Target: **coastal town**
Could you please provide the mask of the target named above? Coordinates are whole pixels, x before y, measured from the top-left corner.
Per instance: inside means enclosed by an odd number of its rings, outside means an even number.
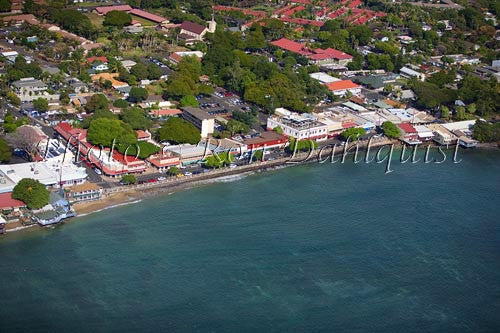
[[[178,186],[190,182],[279,165],[296,153],[330,145],[344,147],[348,143],[395,143],[409,147],[428,145],[448,147],[456,144],[462,149],[497,148],[500,137],[500,7],[498,1],[362,1],[358,0],[134,1],[92,1],[7,0],[0,7],[0,234],[33,226],[50,226],[77,215],[85,204],[104,201],[117,193]]]

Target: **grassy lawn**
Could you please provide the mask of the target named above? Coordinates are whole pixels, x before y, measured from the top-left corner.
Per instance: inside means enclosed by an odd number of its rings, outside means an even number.
[[[103,26],[104,16],[101,16],[95,13],[85,13],[85,15],[89,18],[91,22],[96,28],[101,29]]]

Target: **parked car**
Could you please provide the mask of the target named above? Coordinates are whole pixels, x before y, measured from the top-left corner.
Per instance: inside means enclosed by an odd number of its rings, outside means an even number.
[[[157,182],[157,179],[153,178],[147,180],[148,183],[152,183]]]
[[[96,174],[101,175],[102,175],[102,172],[99,168],[95,167],[93,169]]]
[[[184,175],[186,176],[190,176],[193,174],[190,172],[185,172]]]
[[[166,180],[166,177],[161,176],[157,178],[158,181],[162,181]]]

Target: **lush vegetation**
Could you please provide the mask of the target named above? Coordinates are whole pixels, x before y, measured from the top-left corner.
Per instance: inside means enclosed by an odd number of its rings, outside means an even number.
[[[114,144],[130,145],[136,143],[137,139],[137,134],[129,125],[117,119],[100,118],[94,120],[91,122],[87,132],[87,140],[94,145],[101,145],[105,147],[110,147]]]
[[[169,167],[169,168],[167,172],[168,174],[174,176],[178,174],[179,174],[180,171],[179,168],[175,167],[176,166],[173,166]]]
[[[318,143],[316,141],[310,140],[298,140],[298,141],[294,138],[290,138],[289,142],[288,151],[293,152],[308,151],[316,149],[318,147]]]
[[[124,144],[120,144],[116,147],[119,152],[126,155],[131,156],[137,157],[141,159],[144,159],[160,151],[160,147],[157,146],[149,142],[143,141],[138,141],[137,143],[129,145]],[[137,150],[138,150],[139,148],[139,154]]]
[[[2,138],[0,138],[0,162],[4,162],[4,163],[9,161],[12,155],[12,150],[6,141]]]
[[[362,128],[354,127],[344,130],[341,134],[341,137],[345,140],[349,139],[350,140],[358,140],[358,139],[366,134],[366,130]]]
[[[387,121],[383,122],[381,127],[384,132],[385,135],[390,138],[398,138],[401,136],[401,132],[399,128],[393,123],[390,121]]]
[[[477,121],[474,127],[473,131],[473,135],[475,139],[481,142],[491,142],[500,141],[500,123],[496,123],[492,124],[482,121]]]
[[[200,141],[201,137],[199,130],[195,126],[188,122],[180,118],[176,118],[174,117],[167,120],[157,132],[157,139],[161,141],[167,141],[173,143],[180,144],[185,143],[196,144]]]
[[[9,133],[10,133],[14,132],[17,128],[21,126],[29,123],[29,119],[26,117],[24,117],[17,119],[11,114],[7,113],[4,118],[4,121],[2,125],[4,132]]]
[[[38,98],[33,101],[33,105],[35,109],[41,112],[46,112],[48,109],[48,100],[40,97],[41,98]]]
[[[122,183],[128,185],[137,183],[137,179],[135,175],[129,174],[125,175],[124,175],[121,180]]]
[[[29,209],[38,209],[48,204],[50,194],[44,185],[37,180],[29,178],[24,178],[15,186],[12,193],[12,197],[22,201],[26,204]]]
[[[227,152],[223,152],[225,153],[221,153],[206,157],[204,164],[206,167],[211,168],[219,168],[225,165],[227,165],[234,161],[234,157],[231,153]]]
[[[113,10],[108,13],[107,13],[103,23],[104,25],[120,27],[120,28],[127,25],[131,25],[132,19],[131,15],[125,12]]]
[[[132,108],[127,108],[123,110],[120,114],[120,119],[124,122],[131,126],[135,130],[146,130],[152,126],[152,121],[147,116],[145,112],[141,109],[137,107],[130,107]]]

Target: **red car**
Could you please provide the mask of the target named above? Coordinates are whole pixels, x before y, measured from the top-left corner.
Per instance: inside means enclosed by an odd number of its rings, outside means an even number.
[[[233,95],[232,94],[228,92],[227,91],[224,95],[225,97],[229,97]]]
[[[152,183],[157,182],[157,179],[151,178],[153,179],[148,179],[147,182]]]

